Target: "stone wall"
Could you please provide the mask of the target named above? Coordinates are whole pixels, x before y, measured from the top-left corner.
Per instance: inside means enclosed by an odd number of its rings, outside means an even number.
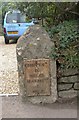
[[[79,89],[79,79],[78,70],[76,69],[69,69],[61,71],[61,76],[58,80],[58,97],[61,98],[72,98],[77,97],[77,92]]]

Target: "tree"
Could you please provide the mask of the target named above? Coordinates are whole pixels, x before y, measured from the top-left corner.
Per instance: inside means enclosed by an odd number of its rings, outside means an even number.
[[[50,27],[55,24],[57,24],[64,21],[64,20],[68,20],[73,18],[74,19],[76,15],[77,14],[78,14],[77,10],[76,9],[76,5],[77,7],[79,3],[75,2],[65,2],[67,3],[63,2],[5,2],[3,3],[4,5],[2,9],[3,10],[3,14],[4,16],[5,12],[11,9],[18,9],[22,12],[28,16],[32,18],[34,17],[36,18],[40,18],[42,21],[42,25],[44,25],[44,21],[45,21],[45,25],[46,24]]]
[[[2,24],[3,26],[3,22],[5,14],[7,11],[15,9],[18,9],[17,6],[16,2],[2,2],[2,10],[1,8],[2,12]]]

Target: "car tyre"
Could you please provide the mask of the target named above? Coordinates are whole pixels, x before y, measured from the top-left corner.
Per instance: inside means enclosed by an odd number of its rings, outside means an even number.
[[[9,44],[9,40],[5,37],[5,44]]]

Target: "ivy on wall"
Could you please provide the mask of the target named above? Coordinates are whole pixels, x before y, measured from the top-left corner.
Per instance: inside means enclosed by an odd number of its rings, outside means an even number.
[[[51,48],[51,55],[50,53],[51,58],[54,58],[58,63],[61,69],[62,68],[79,68],[79,34],[78,25],[78,21],[74,20],[69,20],[71,21],[65,21],[56,26],[54,26],[48,31],[50,36],[54,42],[55,43],[55,47],[53,48]]]

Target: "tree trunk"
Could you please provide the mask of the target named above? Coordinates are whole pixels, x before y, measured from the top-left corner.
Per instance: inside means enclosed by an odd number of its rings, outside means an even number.
[[[42,18],[42,27],[44,25],[43,16]]]

